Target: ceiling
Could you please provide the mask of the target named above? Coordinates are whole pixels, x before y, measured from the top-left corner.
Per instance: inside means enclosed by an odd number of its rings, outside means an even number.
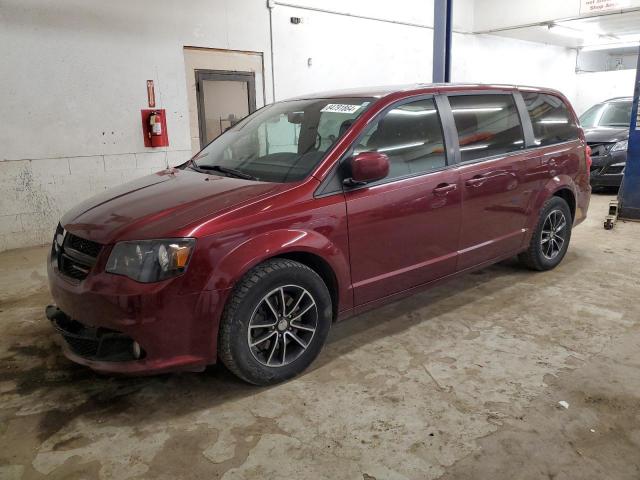
[[[633,43],[640,41],[640,8],[632,11],[611,13],[598,16],[594,16],[557,21],[500,30],[486,33],[524,40],[573,48],[612,44],[608,51],[613,49],[634,52]]]

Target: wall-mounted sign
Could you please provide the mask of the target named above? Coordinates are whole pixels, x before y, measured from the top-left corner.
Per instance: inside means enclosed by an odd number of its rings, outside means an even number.
[[[592,14],[600,12],[604,12],[620,10],[640,6],[640,0],[580,0],[580,14]]]
[[[149,108],[154,108],[155,106],[155,100],[154,81],[152,80],[147,80],[147,84],[148,104]]]

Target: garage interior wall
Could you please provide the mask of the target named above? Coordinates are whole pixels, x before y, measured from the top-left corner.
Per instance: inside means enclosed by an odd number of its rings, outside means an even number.
[[[54,3],[31,0],[0,0],[0,56],[2,63],[0,103],[0,250],[48,243],[61,214],[80,201],[129,180],[187,160],[192,150],[184,59],[184,46],[259,52],[264,60],[264,97],[268,102],[310,92],[349,87],[431,81],[433,2],[428,0],[397,0],[393,2],[358,2],[306,0],[267,3],[253,0],[193,0],[187,4],[174,0],[158,3],[150,0],[99,2],[60,0]],[[542,11],[564,17],[577,14],[561,2],[544,0],[545,8],[522,1],[523,9],[512,5],[507,11],[499,0],[455,0],[454,12],[453,81],[531,84],[559,88],[582,109],[595,99],[578,92],[599,80],[575,73],[576,50],[502,37],[469,33],[503,24],[528,22]],[[157,107],[166,109],[170,147],[156,149],[144,148],[139,110],[147,107],[146,80],[155,81]],[[604,72],[620,76],[619,85],[627,84],[622,72]],[[302,22],[294,25],[289,18],[300,17]]]

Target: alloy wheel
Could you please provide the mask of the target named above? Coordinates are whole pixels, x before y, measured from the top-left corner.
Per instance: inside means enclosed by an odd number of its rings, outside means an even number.
[[[564,213],[560,210],[552,210],[545,219],[542,229],[540,243],[543,256],[548,259],[551,260],[557,257],[560,253],[566,240],[567,226],[567,221]]]
[[[315,299],[306,289],[297,285],[285,285],[271,291],[261,299],[253,313],[248,326],[247,339],[250,350],[255,359],[263,365],[269,367],[281,367],[289,364],[298,358],[310,345],[318,325],[318,313]]]

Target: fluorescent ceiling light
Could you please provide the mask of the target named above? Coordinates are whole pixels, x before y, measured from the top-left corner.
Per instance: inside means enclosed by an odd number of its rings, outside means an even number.
[[[588,45],[581,48],[581,51],[587,52],[590,51],[611,50],[611,49],[640,47],[640,41],[634,41],[632,42],[610,43],[601,44],[597,45]]]
[[[601,37],[603,37],[601,29],[590,28],[586,25],[581,25],[588,28],[576,28],[552,23],[547,26],[548,30],[552,33],[566,37],[582,40],[585,43],[596,43],[600,41]]]
[[[552,25],[554,24],[548,26],[548,30],[553,33],[556,34],[567,37],[579,39],[583,39],[586,32],[563,26],[559,25]]]

